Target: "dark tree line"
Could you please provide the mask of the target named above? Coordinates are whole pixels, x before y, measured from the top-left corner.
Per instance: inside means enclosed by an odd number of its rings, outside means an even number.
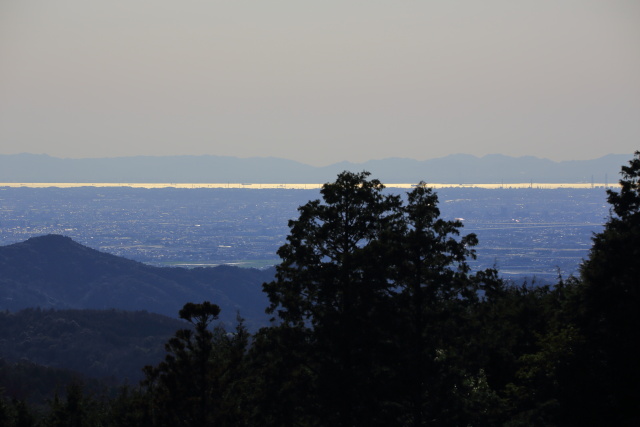
[[[213,303],[187,304],[179,315],[193,326],[180,330],[166,343],[166,358],[161,364],[144,368],[146,378],[139,387],[124,388],[116,398],[101,399],[71,387],[64,398],[56,397],[38,420],[20,401],[0,401],[0,425],[205,426],[508,426],[637,425],[640,421],[640,359],[636,344],[640,322],[640,187],[640,151],[628,165],[622,168],[621,191],[607,191],[612,212],[603,232],[594,236],[592,249],[577,278],[559,279],[555,287],[503,283],[494,269],[472,272],[466,260],[475,258],[476,235],[461,235],[461,222],[440,219],[437,195],[422,182],[402,197],[384,192],[384,186],[366,173],[341,173],[335,182],[322,186],[321,197],[299,208],[299,217],[289,222],[290,234],[278,253],[282,260],[274,281],[264,284],[273,323],[250,336],[240,319],[234,332],[211,326],[221,310]]]
[[[140,367],[146,364],[159,362],[164,356],[164,344],[183,323],[179,320],[152,313],[115,310],[60,310],[32,308],[11,313],[0,311],[0,373],[0,379],[4,370],[1,360],[12,361],[26,360],[53,368],[72,370],[87,377],[100,378],[112,378],[112,384],[126,380],[138,382],[143,376]]]

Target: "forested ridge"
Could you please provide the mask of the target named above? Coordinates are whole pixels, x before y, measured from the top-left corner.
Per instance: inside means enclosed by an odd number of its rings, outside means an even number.
[[[384,193],[382,184],[365,173],[341,173],[335,182],[323,185],[320,198],[299,207],[299,218],[289,221],[290,234],[278,253],[281,259],[274,280],[263,285],[269,303],[267,310],[273,317],[271,324],[250,335],[240,317],[233,331],[215,325],[221,308],[212,301],[186,303],[178,315],[190,326],[180,329],[166,342],[164,361],[144,367],[144,378],[139,385],[126,387],[114,396],[89,391],[76,381],[40,411],[9,395],[0,401],[0,425],[91,426],[509,426],[640,425],[640,352],[637,347],[640,307],[640,150],[622,171],[620,191],[607,191],[612,213],[602,232],[593,237],[593,246],[577,277],[559,278],[554,286],[515,285],[503,282],[495,269],[472,272],[467,262],[475,256],[476,235],[462,233],[462,223],[440,219],[437,195],[422,182],[403,197]]]
[[[141,366],[159,362],[164,357],[164,343],[179,329],[185,327],[184,322],[157,314],[139,311],[133,312],[114,310],[59,310],[35,308],[22,310],[14,313],[0,311],[0,359],[4,358],[7,363],[23,360],[53,368],[71,370],[86,377],[101,379],[108,379],[111,383],[138,382],[142,377]]]
[[[227,311],[219,319],[230,325],[234,324],[237,309],[242,311],[253,330],[264,324],[268,318],[263,311],[267,300],[260,291],[261,283],[272,278],[274,273],[273,269],[262,270],[223,265],[214,267],[188,269],[177,267],[156,267],[96,250],[80,244],[65,236],[57,235],[44,235],[30,238],[26,241],[0,247],[0,308],[14,312],[26,308],[40,307],[44,309],[115,309],[133,311],[145,310],[173,317],[186,302],[208,298],[213,299]]]

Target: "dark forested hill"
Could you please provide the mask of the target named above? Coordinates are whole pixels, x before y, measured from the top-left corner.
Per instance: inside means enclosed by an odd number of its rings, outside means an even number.
[[[190,269],[154,267],[92,249],[61,235],[47,235],[29,239],[23,242],[0,247],[0,309],[17,310],[30,307],[65,309],[102,309],[145,310],[174,317],[186,302],[200,302],[207,300],[219,305],[223,309],[220,318],[226,323],[234,323],[238,310],[247,320],[248,327],[253,328],[265,323],[268,317],[263,313],[268,301],[261,291],[262,283],[273,279],[273,270],[246,269],[228,266]]]
[[[40,407],[53,400],[57,392],[58,396],[65,391],[66,385],[74,383],[81,384],[87,391],[96,395],[109,394],[114,394],[123,383],[114,377],[106,378],[91,378],[73,370],[52,367],[34,363],[24,358],[18,361],[13,361],[0,357],[0,401],[4,396],[21,401],[25,401]],[[3,419],[0,419],[0,425],[4,427],[8,424],[2,424]],[[1,353],[4,348],[0,348]],[[132,379],[131,384],[135,383]]]
[[[164,344],[178,329],[187,327],[186,322],[160,315],[146,312],[128,312],[116,310],[58,310],[26,309],[14,313],[0,312],[0,358],[9,363],[25,361],[51,369],[52,374],[56,370],[71,370],[88,377],[113,379],[116,383],[128,379],[133,383],[142,378],[142,366],[158,363],[164,355]],[[15,380],[24,386],[25,378]],[[6,377],[0,383],[7,387]],[[4,377],[10,376],[6,371]]]

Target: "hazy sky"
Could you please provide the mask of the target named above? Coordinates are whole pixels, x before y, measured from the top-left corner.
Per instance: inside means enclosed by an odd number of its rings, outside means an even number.
[[[357,162],[388,157],[433,158],[455,153],[530,155],[558,160],[595,158],[610,153],[630,153],[640,148],[640,0],[473,0],[313,1],[291,0],[256,1],[174,0],[0,0],[0,155],[27,152],[69,157],[195,154],[284,157],[319,166],[345,160]]]

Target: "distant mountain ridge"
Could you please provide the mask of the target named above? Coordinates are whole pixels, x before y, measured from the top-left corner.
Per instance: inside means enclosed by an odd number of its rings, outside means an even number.
[[[591,160],[557,162],[530,156],[516,157],[494,154],[481,157],[459,154],[421,161],[403,158],[390,158],[359,163],[342,162],[322,167],[316,167],[290,160],[270,157],[239,158],[235,157],[206,155],[200,156],[145,156],[73,159],[52,157],[47,155],[18,154],[14,155],[0,155],[0,182],[15,183],[25,182],[136,183],[320,183],[332,181],[337,174],[345,170],[356,171],[366,170],[385,183],[416,183],[422,180],[433,183],[467,184],[536,182],[543,183],[617,182],[620,165],[632,158],[631,154],[612,154]]]
[[[82,245],[65,236],[55,235],[46,235],[29,239],[23,242],[0,247],[0,310],[8,309],[13,311],[31,307],[66,309],[97,309],[144,310],[176,318],[179,311],[186,302],[200,302],[207,300],[219,305],[222,310],[220,319],[228,324],[234,324],[237,312],[247,319],[248,326],[262,326],[269,320],[264,311],[268,303],[261,287],[262,283],[273,279],[274,271],[225,266],[189,269],[174,267],[155,267],[98,251]]]

